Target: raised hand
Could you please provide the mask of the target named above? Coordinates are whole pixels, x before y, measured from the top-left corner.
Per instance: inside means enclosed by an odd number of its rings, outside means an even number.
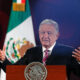
[[[0,60],[3,61],[4,61],[6,56],[5,51],[5,46],[4,46],[2,51],[0,48]]]
[[[76,58],[76,60],[80,62],[80,47],[79,47],[72,52],[73,53],[72,57]]]

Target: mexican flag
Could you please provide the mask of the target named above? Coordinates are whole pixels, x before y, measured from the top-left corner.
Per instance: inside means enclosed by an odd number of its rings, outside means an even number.
[[[11,11],[9,22],[6,36],[4,45],[6,46],[6,51],[5,49],[7,59],[13,64],[18,61],[21,57],[23,57],[25,53],[27,50],[28,49],[36,45],[35,42],[34,33],[32,21],[31,15],[30,11],[29,2],[28,0],[13,0]]]

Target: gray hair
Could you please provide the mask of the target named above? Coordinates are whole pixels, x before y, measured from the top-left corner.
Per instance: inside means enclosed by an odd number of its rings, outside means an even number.
[[[56,32],[59,32],[59,27],[57,22],[53,20],[49,19],[47,19],[43,20],[40,24],[39,29],[40,30],[41,25],[46,24],[53,25],[53,26],[56,30]]]

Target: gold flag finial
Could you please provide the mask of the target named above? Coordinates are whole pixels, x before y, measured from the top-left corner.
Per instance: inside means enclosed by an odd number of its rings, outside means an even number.
[[[13,11],[25,11],[25,3],[13,3]]]

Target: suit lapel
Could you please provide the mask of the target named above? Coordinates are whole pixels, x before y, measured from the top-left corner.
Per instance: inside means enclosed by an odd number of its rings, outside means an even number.
[[[38,56],[37,54],[39,62],[43,63],[42,62],[43,56],[42,47],[40,45],[38,52]]]
[[[52,50],[51,54],[48,58],[46,64],[49,65],[54,65],[55,63],[56,50],[56,49],[58,45],[57,42],[56,44]]]

